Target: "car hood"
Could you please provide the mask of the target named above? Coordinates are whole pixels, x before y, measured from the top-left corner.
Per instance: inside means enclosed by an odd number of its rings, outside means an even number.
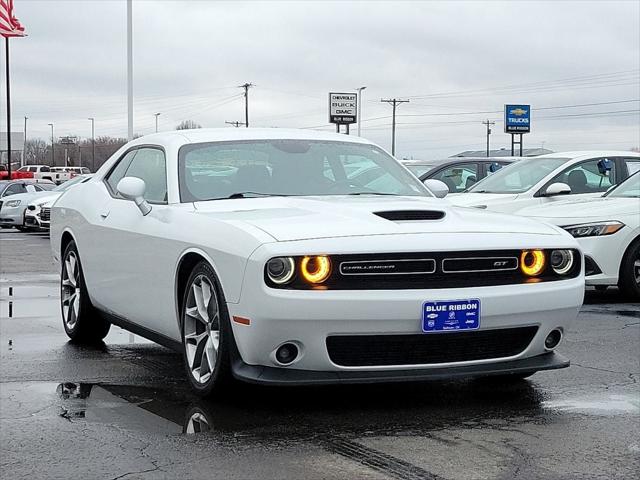
[[[596,219],[611,220],[615,220],[621,217],[632,216],[637,216],[640,220],[640,199],[636,198],[632,198],[598,197],[572,201],[566,201],[554,203],[549,205],[525,208],[517,212],[520,215],[543,219],[564,224],[568,221],[577,223]]]
[[[508,203],[517,198],[518,198],[518,194],[503,194],[481,193],[474,193],[471,192],[467,193],[452,194],[445,197],[451,204],[461,206],[474,207],[488,205],[496,205]]]
[[[519,234],[535,234],[556,235],[561,234],[555,228],[523,217],[510,216],[479,210],[452,206],[443,200],[417,197],[325,196],[321,197],[283,197],[253,198],[199,202],[194,204],[198,213],[239,226],[244,223],[264,231],[278,241],[287,241],[337,237],[426,233],[482,233],[509,232]],[[407,211],[435,211],[444,213],[444,218],[437,220],[390,220],[375,214],[375,212],[400,212]]]
[[[49,207],[51,207],[54,202],[61,196],[61,192],[48,192],[48,195],[44,195],[37,198],[31,200],[30,204],[34,204]]]

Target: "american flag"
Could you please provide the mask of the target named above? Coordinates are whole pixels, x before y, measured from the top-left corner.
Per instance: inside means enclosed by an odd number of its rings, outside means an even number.
[[[0,35],[6,37],[18,37],[25,36],[24,28],[13,14],[13,0],[0,0]]]

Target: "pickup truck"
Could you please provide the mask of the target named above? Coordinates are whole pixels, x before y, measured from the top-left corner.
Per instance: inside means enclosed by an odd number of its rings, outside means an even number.
[[[51,167],[44,165],[26,165],[21,167],[12,173],[11,178],[12,180],[27,179],[32,178],[38,180],[46,180],[53,181],[51,170]]]
[[[51,167],[51,178],[53,182],[59,185],[62,183],[82,174],[88,174],[92,172],[86,167]]]

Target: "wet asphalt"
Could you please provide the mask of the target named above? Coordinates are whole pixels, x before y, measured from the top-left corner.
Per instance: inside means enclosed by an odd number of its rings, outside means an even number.
[[[47,234],[1,230],[0,235],[0,479],[42,478],[129,479],[183,478],[232,479],[515,479],[637,478],[640,467],[640,305],[622,300],[615,288],[603,293],[587,291],[585,304],[559,350],[573,361],[570,369],[538,373],[531,378],[509,385],[486,381],[467,381],[302,388],[270,388],[240,384],[221,400],[204,402],[189,392],[179,355],[113,326],[103,345],[88,348],[68,343],[60,320],[57,266],[52,262]]]

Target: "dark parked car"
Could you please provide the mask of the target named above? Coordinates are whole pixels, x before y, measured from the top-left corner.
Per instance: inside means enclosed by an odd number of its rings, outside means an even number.
[[[460,193],[471,186],[478,181],[503,167],[520,159],[520,157],[482,157],[478,158],[462,157],[464,158],[447,159],[439,162],[410,160],[403,161],[403,164],[423,182],[428,179],[436,179],[445,183],[449,188],[450,193]]]

